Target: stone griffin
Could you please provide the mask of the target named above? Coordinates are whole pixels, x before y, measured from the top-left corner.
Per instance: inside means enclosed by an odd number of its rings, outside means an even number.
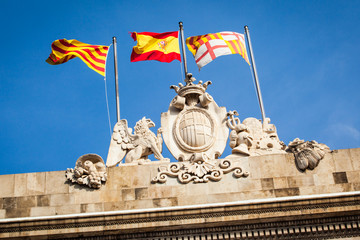
[[[115,166],[121,162],[125,156],[125,163],[136,163],[141,164],[148,161],[148,155],[154,154],[155,158],[161,161],[169,161],[169,159],[164,158],[161,153],[162,151],[162,145],[163,141],[161,136],[162,130],[159,128],[156,136],[149,128],[156,126],[153,121],[144,117],[137,122],[134,128],[134,134],[131,133],[132,129],[128,127],[127,120],[124,119],[119,121],[115,126],[113,132],[106,164],[107,167],[111,167]]]

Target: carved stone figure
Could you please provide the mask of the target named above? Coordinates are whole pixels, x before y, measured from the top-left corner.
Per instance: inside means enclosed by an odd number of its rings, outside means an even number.
[[[196,84],[194,83],[195,79],[190,72],[185,79],[186,85],[179,83],[179,86],[172,85],[170,88],[175,90],[178,95],[174,97],[167,112],[161,114],[161,124],[163,131],[163,135],[165,143],[172,154],[178,161],[189,161],[194,153],[204,153],[211,159],[216,159],[221,155],[225,148],[229,131],[226,125],[226,109],[223,107],[218,107],[214,100],[206,91],[207,87],[212,83],[210,81],[203,83],[200,81]]]
[[[301,140],[297,138],[290,142],[286,150],[288,152],[289,152],[293,153],[295,157],[295,161],[296,165],[300,170],[304,171],[307,169],[313,170],[319,163],[320,160],[324,157],[327,152],[330,152],[330,148],[324,144],[318,143],[315,141],[307,141]]]
[[[106,182],[107,178],[106,168],[103,159],[99,155],[93,154],[87,154],[82,156],[76,161],[76,165],[74,169],[67,169],[65,173],[66,178],[73,183],[77,183],[81,185],[86,185],[91,188],[100,188],[102,184]]]
[[[233,117],[239,114],[235,111],[229,111],[228,115],[227,123],[228,127],[232,130],[229,137],[231,139],[229,144],[232,149],[232,154],[226,157],[229,158],[243,156],[253,156],[270,154],[279,153],[285,153],[286,146],[283,142],[279,140],[277,133],[276,128],[274,124],[270,124],[270,119],[268,118],[265,119],[264,123],[260,123],[262,121],[255,118],[246,118],[241,124],[239,118]]]
[[[119,121],[114,128],[109,150],[106,166],[111,167],[115,166],[121,162],[126,154],[125,163],[132,163],[136,162],[141,164],[148,160],[148,155],[154,154],[155,158],[161,161],[169,161],[169,159],[165,159],[161,154],[162,150],[162,145],[163,141],[161,135],[161,128],[159,128],[156,136],[149,128],[156,126],[150,119],[143,118],[137,122],[134,128],[134,134],[131,133],[132,130],[128,128],[127,120],[124,119]]]
[[[270,124],[270,119],[268,118],[265,119],[264,123],[260,123],[262,121],[254,118],[247,118],[242,122],[247,128],[249,132],[253,139],[253,144],[249,149],[251,156],[279,153],[285,153],[286,146],[283,142],[279,140],[276,128],[274,124]]]
[[[234,154],[238,154],[248,156],[250,156],[249,148],[252,146],[252,137],[251,137],[247,128],[244,124],[241,123],[239,118],[235,118],[234,115],[238,116],[238,113],[235,111],[229,111],[227,115],[229,118],[227,121],[228,127],[232,130],[230,133],[230,137],[229,135],[230,141],[229,146],[233,149],[232,152]]]

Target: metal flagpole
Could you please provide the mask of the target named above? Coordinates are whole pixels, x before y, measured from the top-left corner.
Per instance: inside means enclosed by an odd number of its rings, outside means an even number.
[[[116,98],[117,116],[117,122],[121,121],[120,120],[120,104],[119,97],[118,80],[118,76],[117,59],[117,51],[116,38],[114,35],[113,40],[114,57],[114,61],[115,77],[115,84]]]
[[[185,78],[187,77],[187,72],[188,74],[187,67],[187,63],[186,59],[185,46],[184,36],[183,29],[183,24],[180,20],[179,25],[181,38],[182,50],[182,54],[184,66]]]
[[[258,98],[262,116],[262,122],[264,125],[265,121],[265,111],[263,105],[261,92],[260,87],[258,80],[258,78],[255,61],[253,55],[252,47],[249,33],[248,26],[244,26],[245,32],[247,39],[248,45],[249,47],[252,66],[254,76]]]

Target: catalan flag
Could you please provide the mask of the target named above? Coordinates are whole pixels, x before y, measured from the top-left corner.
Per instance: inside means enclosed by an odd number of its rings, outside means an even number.
[[[133,31],[131,35],[135,42],[137,40],[137,45],[133,47],[133,50],[131,56],[131,62],[134,62],[148,60],[156,60],[162,62],[170,62],[176,59],[177,60],[181,61],[180,54],[179,44],[178,39],[178,30],[173,32],[158,33],[148,32],[142,32],[138,33]]]
[[[189,49],[193,54],[197,65],[199,69],[207,64],[216,58],[220,56],[232,54],[239,54],[245,59],[248,64],[250,64],[248,59],[244,37],[244,35],[239,33],[233,32],[218,32],[220,33],[208,34],[199,36],[195,36],[187,38],[186,43]]]
[[[105,70],[106,58],[108,51],[109,47],[100,45],[94,45],[83,43],[74,39],[70,40],[64,39],[60,39],[52,42],[52,51],[49,57],[46,62],[52,65],[62,64],[78,56],[82,61],[86,63],[88,67],[92,69],[101,75],[105,76]]]

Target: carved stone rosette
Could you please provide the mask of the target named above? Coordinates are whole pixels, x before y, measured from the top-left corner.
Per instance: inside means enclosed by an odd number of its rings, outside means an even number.
[[[329,147],[324,144],[320,143],[318,143],[315,141],[307,141],[301,140],[297,138],[290,142],[286,150],[288,152],[289,152],[293,153],[295,157],[295,161],[296,165],[301,171],[305,171],[307,169],[313,170],[319,163],[320,160],[324,157],[326,153],[330,151]]]
[[[107,174],[105,164],[103,160],[99,155],[95,154],[87,154],[82,156],[76,161],[76,165],[74,169],[70,168],[66,170],[65,175],[68,181],[82,185],[85,185],[91,188],[99,189],[107,180]]]
[[[201,160],[179,163],[172,163],[166,166],[160,166],[158,175],[152,179],[152,183],[165,183],[168,177],[177,178],[179,182],[185,184],[193,181],[195,183],[205,183],[209,181],[220,181],[224,174],[228,173],[233,171],[233,176],[237,178],[246,177],[250,174],[248,172],[244,172],[241,168],[237,166],[233,167],[230,161],[226,159],[222,159],[218,164],[218,160],[209,160],[205,161]]]

